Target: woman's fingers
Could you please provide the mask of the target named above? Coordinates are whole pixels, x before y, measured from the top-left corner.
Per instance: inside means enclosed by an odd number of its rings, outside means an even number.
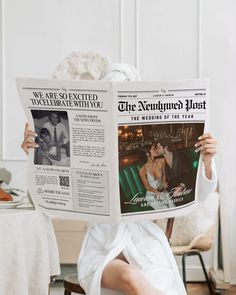
[[[22,144],[22,146],[24,146],[29,148],[34,147],[39,147],[37,146],[39,145],[34,142],[28,142],[24,141]]]
[[[217,149],[215,148],[207,148],[202,151],[204,155],[205,154],[210,154],[214,155],[217,151]]]
[[[39,145],[35,143],[35,137],[37,137],[37,134],[33,131],[30,128],[29,124],[27,123],[25,124],[24,135],[24,140],[21,146],[24,151],[28,154],[30,148],[37,148],[38,146]]]
[[[216,153],[217,151],[217,142],[213,136],[209,133],[205,134],[204,134],[198,138],[199,141],[195,144],[196,150],[195,148],[195,152],[201,152],[203,156],[202,159],[205,164],[210,163],[211,163],[211,160]]]
[[[34,131],[30,130],[28,130],[24,132],[24,135],[28,135],[36,137],[37,135]]]
[[[31,139],[33,138],[29,137],[25,139],[24,142],[25,143],[34,143],[35,141]]]
[[[25,129],[24,130],[26,131],[30,129],[29,127],[29,123],[27,121],[25,124]]]
[[[198,137],[199,141],[195,144],[196,150],[195,150],[196,152],[203,151],[209,150],[216,149],[217,143],[217,142],[213,136],[209,133],[208,133]]]
[[[207,133],[202,135],[197,139],[199,140],[203,140],[207,138],[209,138],[214,139],[214,138],[211,133]]]
[[[24,151],[28,154],[30,148],[37,148],[38,146],[36,143],[32,142],[23,142],[21,146]]]
[[[38,137],[37,136],[37,134],[31,130],[27,131],[24,133],[24,140],[26,140],[31,137],[32,138]]]
[[[30,129],[30,127],[28,123],[25,124],[24,134],[24,138],[29,137],[27,136],[37,137],[37,135],[34,131]]]
[[[201,145],[194,151],[196,152],[209,150],[214,149],[216,149],[216,145],[214,144],[208,143],[206,143]]]
[[[217,145],[217,141],[215,139],[211,139],[207,138],[207,139],[199,141],[195,144],[195,148],[196,147],[206,144],[212,144]]]
[[[202,152],[203,156],[203,161],[208,161],[216,154],[217,150],[217,142],[213,136],[209,133],[203,135],[198,138],[200,140],[195,144],[196,150],[195,148],[195,152]]]

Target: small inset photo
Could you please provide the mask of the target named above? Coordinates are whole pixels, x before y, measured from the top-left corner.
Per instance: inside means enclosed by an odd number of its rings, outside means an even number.
[[[40,146],[35,149],[34,160],[34,164],[39,165],[50,165],[55,166],[70,167],[70,151],[69,128],[68,115],[66,111],[57,111],[35,110],[31,110],[32,115],[34,123],[35,131],[38,135],[35,139],[35,142]]]

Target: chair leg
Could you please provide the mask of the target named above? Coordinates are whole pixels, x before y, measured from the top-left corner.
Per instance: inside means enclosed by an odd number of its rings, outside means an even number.
[[[208,275],[206,271],[206,270],[203,259],[202,260],[202,256],[201,254],[197,252],[197,254],[201,263],[202,268],[205,276],[209,291],[210,295],[212,293],[212,289]]]
[[[187,255],[183,254],[182,257],[182,266],[183,280],[184,285],[186,290],[187,290],[186,281],[186,263],[185,262]]]
[[[51,290],[51,286],[55,283],[56,279],[56,275],[55,277],[51,277],[50,280],[50,282],[48,288],[48,295],[50,295]]]
[[[65,295],[71,295],[71,292],[65,289],[64,294]]]

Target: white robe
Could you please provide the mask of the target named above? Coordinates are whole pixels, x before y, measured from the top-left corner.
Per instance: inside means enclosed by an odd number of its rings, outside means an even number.
[[[171,249],[164,233],[158,226],[151,221],[138,221],[136,222],[122,222],[118,224],[103,224],[92,223],[88,226],[88,230],[84,239],[78,262],[78,279],[80,284],[85,291],[87,295],[114,295],[123,294],[122,292],[103,288],[101,288],[101,281],[103,270],[107,264],[122,252],[128,262],[142,270],[150,282],[157,288],[161,290],[167,295],[185,295],[186,293],[178,268]],[[205,199],[211,192],[215,190],[217,180],[215,166],[213,162],[212,169],[212,180],[206,178],[203,166],[200,172],[198,186],[201,200]]]
[[[171,249],[164,233],[158,226],[151,221],[139,221],[135,222],[122,222],[118,224],[90,223],[84,240],[78,261],[78,279],[81,286],[86,291],[86,295],[114,295],[123,294],[122,292],[103,288],[101,288],[101,281],[103,270],[107,264],[122,252],[128,262],[142,270],[150,282],[157,288],[163,291],[167,295],[185,295],[186,293],[178,268]],[[202,200],[206,198],[216,187],[216,172],[214,162],[212,168],[212,179],[208,180],[205,176],[204,168],[202,166],[198,184]]]

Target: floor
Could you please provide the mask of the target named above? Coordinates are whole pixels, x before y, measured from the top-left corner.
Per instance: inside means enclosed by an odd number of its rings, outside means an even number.
[[[208,289],[206,285],[207,284],[193,283],[192,284],[188,284],[188,295],[209,295]],[[54,283],[53,287],[52,287],[50,295],[64,295],[63,285],[62,282],[58,282]],[[236,295],[236,287],[231,287],[231,289],[222,293],[224,295]]]
[[[188,295],[209,295],[209,293],[207,285],[202,283],[201,284],[197,283],[191,283],[193,284],[188,284]],[[236,287],[231,287],[230,290],[222,292],[222,295],[236,295]]]

